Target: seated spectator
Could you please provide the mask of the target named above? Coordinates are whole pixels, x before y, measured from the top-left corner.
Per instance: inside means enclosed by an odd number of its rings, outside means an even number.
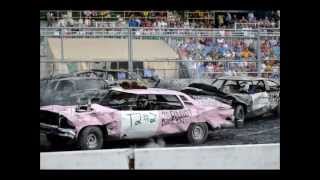
[[[249,48],[247,47],[241,52],[240,56],[245,59],[249,59],[248,58],[253,56],[253,53],[249,51]]]
[[[248,23],[247,18],[246,20],[244,16],[243,15],[240,21],[240,23]]]

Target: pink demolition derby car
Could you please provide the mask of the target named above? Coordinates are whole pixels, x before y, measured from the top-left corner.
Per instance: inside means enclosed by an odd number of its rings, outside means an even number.
[[[76,143],[80,149],[99,149],[103,147],[103,143],[109,140],[132,139],[138,139],[149,138],[181,133],[185,133],[190,143],[195,144],[201,144],[206,140],[209,130],[226,127],[233,127],[234,111],[231,106],[220,102],[213,99],[205,100],[198,99],[196,100],[185,94],[177,91],[155,88],[133,89],[125,89],[121,87],[113,87],[98,104],[88,104],[84,106],[60,106],[56,105],[44,106],[40,108],[40,132],[45,133],[48,139],[53,143],[61,143],[65,140]]]

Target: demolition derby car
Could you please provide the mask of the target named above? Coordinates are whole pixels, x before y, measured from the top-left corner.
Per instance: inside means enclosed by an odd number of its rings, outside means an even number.
[[[46,134],[49,141],[53,143],[59,143],[63,142],[76,144],[78,148],[86,150],[99,149],[103,147],[104,142],[112,140],[129,139],[141,139],[184,133],[191,144],[200,144],[204,142],[208,135],[208,131],[218,128],[225,128],[234,126],[232,122],[234,110],[231,106],[212,99],[205,101],[198,101],[183,93],[177,91],[155,88],[148,88],[142,87],[133,89],[123,86],[121,87],[113,87],[99,103],[95,104],[68,106],[53,105],[40,107],[40,132]]]
[[[249,118],[272,113],[280,116],[280,86],[279,82],[270,79],[250,77],[236,76],[226,76],[215,79],[210,85],[203,83],[192,83],[186,88],[181,91],[197,99],[209,98],[213,98],[220,101],[230,105],[235,109],[235,126],[238,127],[243,126],[244,120],[247,118]]]
[[[63,77],[51,79],[44,79],[40,80],[40,106],[56,104],[54,105],[74,105],[78,103],[84,103],[88,101],[88,99],[98,101],[103,94],[108,91],[108,89],[110,86],[105,80],[100,78],[80,77],[74,77]]]
[[[154,87],[157,82],[160,81],[157,77],[152,77],[148,79],[142,77],[135,73],[129,73],[125,71],[115,70],[111,70],[91,69],[93,70],[74,73],[64,74],[60,74],[40,79],[40,106],[49,105],[75,105],[78,101],[85,102],[89,99],[93,101],[98,101],[103,93],[104,95],[110,87],[116,86],[127,80],[122,80],[119,74],[123,74],[125,79],[129,79],[140,82],[149,87]]]

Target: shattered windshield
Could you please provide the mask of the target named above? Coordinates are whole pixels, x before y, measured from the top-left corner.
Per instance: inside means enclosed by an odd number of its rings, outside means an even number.
[[[76,84],[77,84],[77,89],[80,90],[96,89],[102,89],[104,85],[104,82],[101,80],[96,80],[85,79],[81,80],[78,80]]]

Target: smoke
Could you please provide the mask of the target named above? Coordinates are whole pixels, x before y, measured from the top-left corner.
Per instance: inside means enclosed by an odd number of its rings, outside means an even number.
[[[155,142],[154,138],[152,138],[148,140],[150,141],[144,146],[142,147],[147,148],[154,148],[165,147],[166,145],[166,144],[163,138],[157,138]]]

